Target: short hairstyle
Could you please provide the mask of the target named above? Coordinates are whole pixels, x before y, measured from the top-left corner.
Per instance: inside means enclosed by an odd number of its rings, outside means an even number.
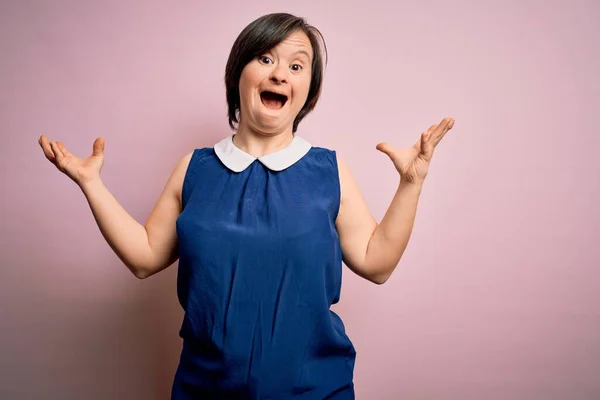
[[[260,55],[276,46],[291,34],[297,31],[304,32],[309,38],[313,51],[312,66],[310,86],[306,102],[296,117],[293,123],[293,134],[297,131],[298,124],[316,105],[321,93],[324,67],[322,52],[325,56],[325,65],[327,61],[327,50],[323,36],[318,29],[308,24],[304,18],[285,13],[271,13],[263,16],[250,23],[239,35],[232,46],[226,66],[225,76],[226,96],[228,107],[228,115],[230,128],[235,130],[240,118],[240,102],[239,83],[242,71],[247,64]]]

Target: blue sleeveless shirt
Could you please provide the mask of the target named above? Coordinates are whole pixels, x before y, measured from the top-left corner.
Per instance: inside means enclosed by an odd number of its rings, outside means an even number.
[[[182,211],[176,222],[180,255],[177,282],[178,297],[185,313],[180,331],[183,347],[172,390],[172,400],[195,399],[354,399],[353,372],[356,353],[339,316],[329,308],[341,298],[342,255],[335,223],[340,204],[340,185],[335,151],[314,147],[298,136],[284,149],[259,158],[251,156],[234,145],[231,134],[212,148],[194,149],[182,188]]]

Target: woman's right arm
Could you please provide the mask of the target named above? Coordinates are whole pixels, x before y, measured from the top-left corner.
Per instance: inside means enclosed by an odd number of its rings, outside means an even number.
[[[136,221],[119,203],[106,187],[99,176],[104,159],[104,138],[98,138],[94,141],[92,154],[86,158],[77,157],[70,153],[60,141],[50,141],[43,134],[38,141],[47,159],[51,162],[62,172],[71,178],[82,190],[87,200],[100,231],[111,248],[133,274],[140,279],[148,277],[172,265],[178,258],[178,251],[176,227],[176,221],[181,211],[181,193],[186,172],[193,152],[182,157],[166,183],[160,196],[144,225]]]
[[[80,185],[102,234],[109,245],[118,257],[137,278],[144,279],[167,268],[178,259],[176,224],[176,220],[181,211],[181,192],[185,175],[192,153],[188,153],[181,159],[172,173],[144,226],[135,220],[120,204],[106,187],[100,178],[93,179]]]

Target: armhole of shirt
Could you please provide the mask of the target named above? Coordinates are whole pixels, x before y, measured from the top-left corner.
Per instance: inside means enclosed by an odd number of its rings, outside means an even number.
[[[337,154],[335,150],[329,150],[328,152],[331,158],[331,161],[333,165],[334,175],[336,175],[332,178],[334,183],[334,190],[336,197],[334,200],[335,207],[333,215],[333,222],[337,221],[337,217],[339,213],[341,204],[341,184],[340,179],[339,168],[337,160]]]
[[[193,191],[197,183],[199,176],[197,166],[198,163],[207,156],[209,148],[204,148],[200,149],[194,149],[189,163],[187,167],[182,186],[182,211],[184,210],[188,201],[189,197]]]

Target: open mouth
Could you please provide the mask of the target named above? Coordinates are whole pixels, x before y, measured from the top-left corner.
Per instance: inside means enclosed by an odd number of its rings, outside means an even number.
[[[283,107],[287,101],[287,96],[280,94],[268,91],[264,91],[260,93],[261,101],[267,108],[275,109],[279,109]]]

